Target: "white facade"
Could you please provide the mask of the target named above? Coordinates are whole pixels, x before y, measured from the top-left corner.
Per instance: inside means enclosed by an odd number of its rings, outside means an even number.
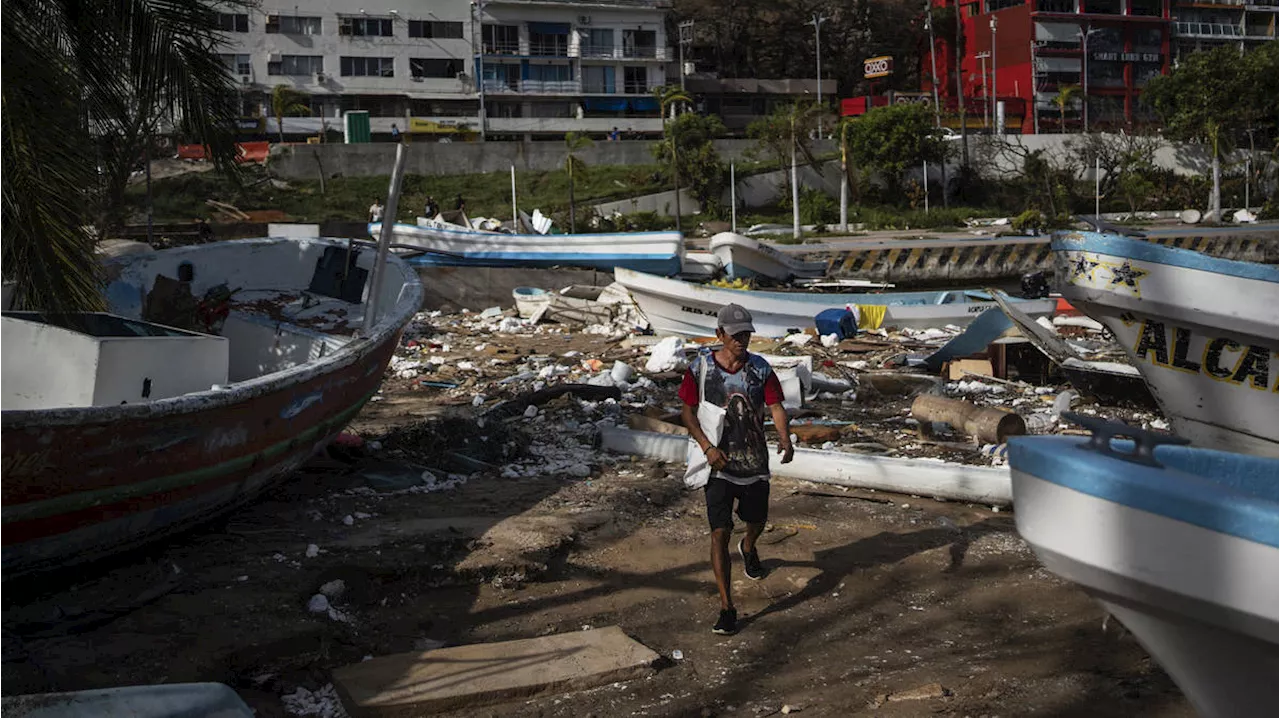
[[[608,132],[613,126],[648,133],[662,130],[650,90],[665,83],[666,67],[672,56],[664,29],[668,0],[573,1],[495,0],[474,4],[468,0],[442,0],[408,5],[392,0],[265,0],[256,7],[226,7],[219,20],[228,44],[219,51],[245,90],[246,106],[269,116],[271,88],[283,84],[310,95],[311,120],[296,123],[299,130],[312,131],[323,123],[337,130],[344,110],[369,110],[373,133],[389,133],[394,122],[402,133],[423,125],[413,119],[480,129],[480,105],[485,104],[487,120],[483,129],[490,134],[562,134],[568,131]],[[477,77],[485,76],[483,92]]]

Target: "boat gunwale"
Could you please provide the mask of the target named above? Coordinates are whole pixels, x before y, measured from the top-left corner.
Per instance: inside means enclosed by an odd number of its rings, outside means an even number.
[[[1050,246],[1052,252],[1059,253],[1074,251],[1084,251],[1191,270],[1208,272],[1242,279],[1280,283],[1280,268],[1272,265],[1220,258],[1189,249],[1184,249],[1118,235],[1076,231],[1054,234]]]
[[[427,232],[442,232],[457,234],[518,239],[525,238],[541,240],[548,239],[558,242],[579,240],[584,243],[592,238],[614,238],[632,236],[675,235],[682,244],[684,240],[683,233],[670,230],[600,233],[548,234],[510,233],[487,230],[469,229],[460,226],[456,229],[432,226],[425,226],[398,222],[393,224],[393,231],[403,228]],[[366,229],[375,237],[383,223],[369,223]]]
[[[392,253],[387,254],[388,265],[397,267],[404,279],[400,299],[372,329],[369,335],[354,338],[337,351],[294,367],[232,384],[225,389],[200,391],[150,402],[105,406],[73,407],[42,409],[13,409],[0,411],[0,427],[3,431],[20,430],[32,427],[107,423],[129,419],[150,419],[209,411],[255,399],[348,367],[362,360],[396,335],[420,308],[424,291],[418,274],[407,262]],[[346,248],[346,240],[331,238],[251,238],[221,242],[214,246],[245,246],[290,243],[307,245],[314,244]],[[105,263],[109,266],[130,263],[140,258],[153,258],[163,253],[179,256],[207,249],[212,245],[196,245],[116,258]]]

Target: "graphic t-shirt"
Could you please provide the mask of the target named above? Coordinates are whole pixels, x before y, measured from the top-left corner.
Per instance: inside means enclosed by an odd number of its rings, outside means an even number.
[[[678,394],[685,404],[696,408],[699,402],[699,384],[702,367],[706,365],[705,400],[725,409],[725,423],[717,447],[726,455],[727,463],[723,470],[713,471],[712,475],[737,484],[750,484],[769,477],[767,438],[764,425],[766,407],[783,402],[782,387],[771,366],[763,358],[749,353],[745,365],[736,372],[729,372],[717,363],[711,351],[703,349],[691,363],[685,375]]]

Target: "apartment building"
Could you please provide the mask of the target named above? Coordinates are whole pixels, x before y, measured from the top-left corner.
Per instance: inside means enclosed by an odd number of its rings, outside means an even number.
[[[1234,44],[1246,51],[1259,42],[1276,42],[1277,20],[1280,15],[1280,0],[1174,0],[1173,12],[1174,61],[1190,52],[1212,49],[1223,44]]]
[[[665,19],[671,0],[435,0],[411,4],[387,0],[265,0],[253,7],[229,7],[217,17],[227,41],[221,56],[241,85],[246,116],[265,115],[265,130],[276,132],[270,109],[272,88],[282,84],[306,94],[309,116],[286,118],[285,135],[308,135],[341,129],[344,111],[368,110],[373,134],[387,134],[394,124],[403,133],[434,137],[446,128],[464,128],[483,138],[558,138],[571,131],[604,135],[615,127],[643,134],[661,133],[661,122],[650,89],[663,83],[671,52],[666,46]]]

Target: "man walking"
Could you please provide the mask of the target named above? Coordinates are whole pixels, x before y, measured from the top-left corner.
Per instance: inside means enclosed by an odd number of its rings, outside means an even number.
[[[769,480],[768,450],[764,422],[767,406],[779,435],[778,448],[782,463],[789,463],[794,455],[780,381],[766,360],[747,351],[754,328],[749,311],[736,304],[728,304],[718,312],[716,336],[722,345],[717,351],[702,350],[686,372],[678,394],[683,401],[682,416],[692,438],[706,456],[712,471],[704,489],[711,534],[711,561],[721,601],[721,610],[712,632],[726,636],[736,632],[737,614],[731,595],[729,542],[733,527],[732,514],[736,500],[738,517],[747,525],[746,533],[737,546],[747,577],[758,581],[766,576],[755,543],[764,529],[768,514]],[[724,424],[718,442],[712,443],[698,422],[697,406],[705,401],[724,409]]]

